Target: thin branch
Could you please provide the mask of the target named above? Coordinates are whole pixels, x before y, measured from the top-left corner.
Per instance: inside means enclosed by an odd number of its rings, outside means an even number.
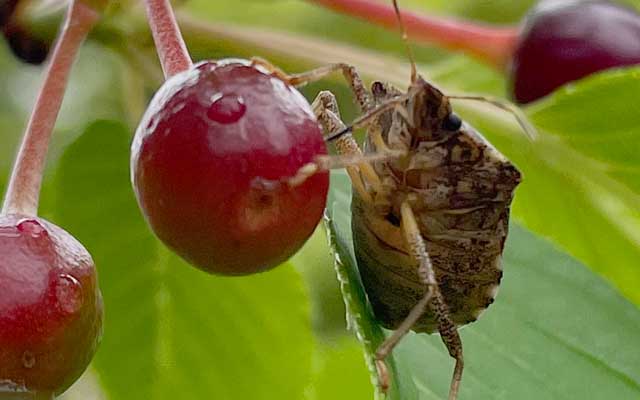
[[[477,58],[486,63],[499,69],[505,68],[515,47],[519,32],[517,27],[501,27],[485,26],[465,21],[425,15],[402,10],[401,14],[410,38],[416,40],[438,45],[449,49],[462,51]],[[308,0],[308,1],[344,14],[354,16],[390,29],[397,29],[397,19],[390,1],[386,4],[371,0]]]
[[[69,73],[76,57],[77,52],[88,33],[99,19],[99,14],[81,1],[75,0],[70,4],[65,23],[56,45],[53,51],[45,74],[45,78],[37,98],[32,114],[28,123],[9,183],[2,213],[19,213],[29,215],[35,215],[37,211],[43,171],[50,137],[61,106],[67,84]]]
[[[165,77],[168,78],[180,72],[187,70],[193,65],[185,43],[182,36],[169,0],[146,0],[146,7],[149,24],[153,35],[158,55],[161,62]]]

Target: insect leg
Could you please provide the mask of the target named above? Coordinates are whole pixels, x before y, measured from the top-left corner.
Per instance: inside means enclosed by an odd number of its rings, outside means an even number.
[[[373,103],[370,93],[365,87],[361,78],[355,67],[345,63],[337,63],[319,67],[306,72],[295,74],[288,74],[283,71],[266,60],[255,57],[250,60],[255,64],[262,66],[283,80],[294,86],[301,87],[305,85],[322,79],[335,72],[341,71],[355,96],[356,102],[363,112],[373,108]]]
[[[363,161],[356,165],[345,166],[347,171],[355,188],[365,200],[372,200],[371,196],[368,192],[365,183],[375,192],[379,191],[380,187],[380,180],[377,174],[369,162],[365,160],[361,150],[352,135],[346,135],[339,140],[335,141],[336,149],[340,155],[352,157],[355,161],[359,158]],[[312,104],[312,107],[325,132],[335,132],[344,129],[345,125],[340,118],[340,114],[335,96],[331,92],[325,91],[321,91]]]
[[[438,327],[441,337],[447,348],[449,353],[456,361],[449,394],[449,400],[456,400],[463,371],[463,360],[462,343],[455,325],[450,319],[448,308],[438,286],[432,264],[426,248],[426,244],[418,226],[415,216],[408,202],[404,201],[401,206],[401,224],[407,246],[411,254],[418,262],[418,274],[425,287],[425,293],[422,298],[413,308],[405,319],[389,338],[380,345],[376,352],[376,357],[379,363],[379,370],[386,371],[383,362],[397,344],[411,329],[429,307],[434,313],[438,322]],[[387,381],[383,382],[382,386],[388,385]]]
[[[449,400],[456,400],[462,376],[464,362],[462,344],[456,325],[451,320],[449,316],[449,310],[437,284],[432,265],[429,259],[428,263],[421,261],[418,272],[420,277],[427,286],[427,292],[424,297],[430,296],[429,288],[432,288],[432,296],[431,300],[428,304],[436,317],[438,324],[438,330],[443,341],[451,357],[455,358],[455,365],[449,393]],[[401,212],[402,224],[406,239],[414,257],[417,251],[424,252],[422,257],[428,257],[424,240],[421,234],[414,214],[408,202],[405,201],[401,206]],[[417,321],[418,317],[412,322],[412,326]],[[405,325],[404,321],[401,326]]]
[[[372,203],[373,199],[368,189],[375,191],[380,189],[380,179],[369,163],[368,157],[363,155],[353,136],[347,135],[336,141],[336,149],[341,156],[328,156],[301,168],[296,175],[289,180],[289,185],[295,186],[301,184],[306,178],[319,170],[340,167],[345,167],[355,189],[365,201]],[[312,105],[313,109],[325,132],[333,132],[344,128],[344,124],[340,118],[340,113],[335,96],[331,92],[323,91],[317,96]]]
[[[461,380],[464,365],[462,343],[456,326],[449,317],[449,313],[447,305],[439,292],[431,304],[431,308],[434,312],[438,321],[438,329],[442,340],[446,346],[449,353],[455,360],[455,366],[450,387],[449,396],[449,400],[456,400]]]
[[[313,111],[323,126],[325,133],[332,133],[344,130],[346,127],[344,123],[341,119],[336,99],[334,95],[328,91],[321,91],[312,104]],[[350,132],[335,140],[336,151],[341,155],[350,156],[354,158],[364,157],[362,151]],[[360,166],[360,171],[364,176],[368,183],[374,187],[376,191],[380,182],[379,177],[367,161]]]
[[[401,206],[401,224],[406,244],[411,255],[418,263],[418,274],[422,282],[425,286],[425,292],[421,300],[416,304],[402,323],[378,348],[376,352],[377,359],[381,361],[385,359],[391,352],[404,335],[410,331],[413,326],[422,316],[426,310],[427,306],[431,300],[439,291],[436,280],[431,261],[427,251],[425,242],[421,234],[413,213],[408,203],[404,202]]]

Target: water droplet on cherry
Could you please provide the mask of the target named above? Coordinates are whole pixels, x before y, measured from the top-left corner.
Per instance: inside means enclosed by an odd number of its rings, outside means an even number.
[[[72,314],[78,311],[81,307],[83,303],[83,298],[82,287],[79,281],[69,274],[61,274],[58,278],[58,280],[55,291],[59,306],[62,311],[69,314]]]
[[[207,111],[207,116],[214,121],[223,124],[230,124],[236,122],[246,114],[246,106],[243,98],[235,94],[217,94],[212,97],[213,102],[209,107]]]

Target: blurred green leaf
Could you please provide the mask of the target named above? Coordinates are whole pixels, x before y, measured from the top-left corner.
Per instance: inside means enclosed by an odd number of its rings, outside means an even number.
[[[94,365],[109,396],[114,399],[301,399],[311,376],[311,354],[313,349],[307,299],[299,276],[288,264],[268,273],[243,278],[225,278],[208,275],[191,267],[163,247],[152,235],[139,213],[129,182],[129,134],[123,125],[113,122],[97,122],[90,126],[82,136],[68,148],[57,171],[57,205],[53,220],[74,234],[91,252],[98,266],[100,283],[105,301],[105,335]]]
[[[507,242],[504,257],[505,276],[496,302],[479,321],[461,330],[465,351],[465,372],[459,399],[630,399],[640,397],[640,335],[640,311],[615,292],[601,279],[575,260],[553,248],[550,244],[515,225]],[[395,351],[392,358],[395,380],[400,376],[400,387],[390,394],[389,399],[446,399],[453,363],[437,335],[409,334]],[[328,209],[330,213],[328,224],[334,235],[338,263],[345,267],[349,278],[345,285],[346,302],[350,304],[351,320],[358,323],[368,358],[384,336],[369,309],[356,267],[350,228],[350,182],[345,173],[333,173],[332,188]]]
[[[514,23],[518,22],[531,6],[535,4],[537,0],[519,0],[521,1],[505,0],[475,1],[454,0],[451,5],[453,14],[463,17],[470,20],[475,20],[499,24]]]
[[[372,398],[373,389],[369,381],[370,377],[364,367],[365,362],[360,344],[351,336],[344,336],[333,342],[323,342],[318,344],[317,356],[314,363],[315,367],[315,381],[311,390],[313,394],[312,400],[364,400]]]
[[[398,32],[381,28],[362,20],[342,15],[307,1],[248,1],[240,8],[236,3],[228,1],[191,0],[185,6],[185,10],[212,23],[219,22],[232,23],[253,28],[267,28],[299,32],[327,39],[331,39],[401,55],[405,55],[405,48]],[[446,57],[447,53],[434,47],[416,45],[416,53],[424,59],[435,60]],[[413,3],[421,3],[414,0]]]
[[[315,335],[323,342],[334,342],[337,338],[345,336],[345,307],[340,292],[339,286],[332,267],[332,258],[327,247],[327,242],[323,228],[319,227],[307,242],[289,261],[301,274],[306,284],[311,302],[311,308],[312,324]]]

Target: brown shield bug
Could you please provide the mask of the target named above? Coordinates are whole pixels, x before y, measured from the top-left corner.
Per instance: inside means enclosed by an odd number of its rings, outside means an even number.
[[[512,113],[528,136],[535,137],[535,131],[520,111],[507,103],[480,96],[448,96],[418,74],[408,45],[412,68],[411,82],[405,93],[385,83],[375,81],[368,91],[353,67],[343,64],[321,68],[310,73],[315,78],[340,69],[349,83],[362,113],[349,127],[341,121],[335,97],[329,92],[321,92],[313,103],[314,111],[342,158],[338,164],[332,159],[329,165],[345,164],[354,188],[352,200],[352,232],[358,268],[373,312],[381,325],[394,331],[376,351],[381,388],[385,389],[390,384],[384,361],[407,331],[439,333],[455,363],[449,394],[449,400],[457,399],[464,364],[462,346],[458,328],[475,320],[494,301],[502,276],[501,258],[508,231],[510,206],[515,189],[522,179],[516,167],[478,132],[453,113],[450,99],[484,101]],[[363,152],[359,147],[351,133],[358,128],[367,128]],[[394,5],[405,40],[406,34],[395,0]]]

